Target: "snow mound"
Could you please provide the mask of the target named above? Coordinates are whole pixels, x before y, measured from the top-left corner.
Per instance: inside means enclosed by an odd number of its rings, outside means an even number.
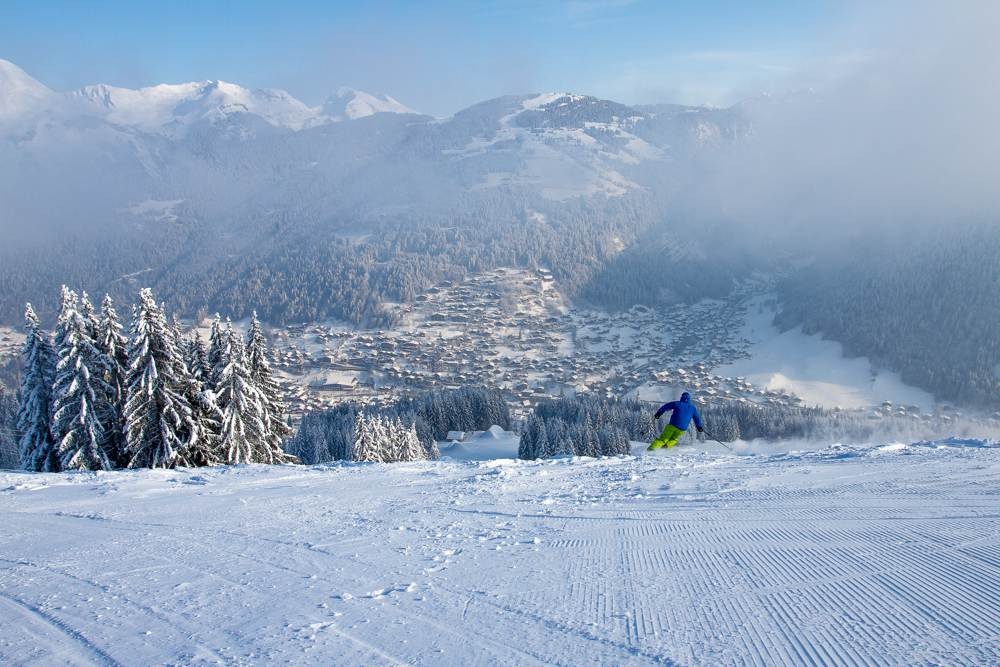
[[[478,431],[466,437],[464,441],[451,443],[439,443],[439,449],[443,458],[456,461],[486,461],[498,459],[517,459],[519,442],[519,433],[505,431],[500,427],[495,425],[484,431]]]

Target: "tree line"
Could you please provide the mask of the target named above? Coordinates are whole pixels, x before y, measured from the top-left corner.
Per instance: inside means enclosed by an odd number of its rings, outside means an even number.
[[[495,424],[509,431],[511,424],[509,408],[500,390],[476,387],[464,387],[459,389],[442,391],[428,391],[402,398],[383,406],[364,406],[355,402],[344,403],[329,409],[310,413],[304,416],[296,434],[287,443],[286,450],[305,463],[319,463],[337,460],[392,461],[399,460],[435,459],[440,456],[435,442],[445,439],[449,431],[485,430]],[[422,453],[408,445],[401,445],[400,440],[414,436],[422,448]]]
[[[648,409],[643,404],[633,400],[606,399],[597,397],[578,396],[547,401],[538,404],[521,434],[518,456],[523,459],[534,459],[565,455],[576,456],[617,456],[630,454],[630,440],[650,440],[654,433],[654,424]]]
[[[110,296],[105,296],[98,313],[85,292],[80,296],[63,285],[54,334],[45,333],[30,302],[25,311],[26,338],[23,349],[23,369],[15,424],[21,467],[31,471],[104,470],[119,468],[160,468],[247,463],[282,463],[296,460],[281,448],[290,433],[282,392],[271,370],[266,340],[255,313],[245,341],[229,323],[214,319],[207,347],[196,331],[185,339],[176,318],[171,324],[149,288],[140,291],[126,336]]]
[[[698,405],[705,424],[706,434],[698,434],[691,429],[681,442],[712,439],[728,442],[739,440],[840,439],[862,442],[877,438],[935,438],[962,435],[980,436],[995,426],[995,422],[981,424],[953,419],[926,421],[907,416],[885,415],[811,407],[719,400]],[[650,442],[660,428],[652,417],[658,404],[637,401],[578,396],[550,400],[539,404],[527,421],[520,438],[519,459],[535,459],[562,456],[612,456],[630,454],[629,441]]]
[[[892,414],[876,414],[866,411],[849,411],[775,404],[742,403],[737,401],[725,400],[705,404],[700,411],[712,436],[723,441],[764,439],[769,440],[803,439],[864,442],[874,439],[884,440],[890,438],[929,439],[965,435],[979,437],[996,429],[996,421],[963,419],[956,415],[946,419],[941,416],[928,419]]]

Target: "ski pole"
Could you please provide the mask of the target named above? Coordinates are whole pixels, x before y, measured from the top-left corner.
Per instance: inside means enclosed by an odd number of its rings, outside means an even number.
[[[732,451],[732,448],[716,438],[706,430],[702,429],[705,435],[714,441],[724,446],[728,450]]]

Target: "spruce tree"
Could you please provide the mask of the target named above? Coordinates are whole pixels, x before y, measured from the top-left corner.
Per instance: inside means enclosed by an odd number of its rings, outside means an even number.
[[[64,326],[64,319],[68,320],[71,313],[78,311],[80,305],[78,295],[72,290],[65,285],[61,285],[60,303],[55,330],[53,335],[54,341],[53,349],[57,356],[58,362],[58,352],[66,346],[65,337],[69,335],[70,331],[69,326]]]
[[[267,428],[263,397],[253,382],[247,363],[244,346],[230,324],[226,330],[222,358],[227,361],[220,374],[217,388],[218,404],[222,414],[220,447],[225,462],[232,464],[264,462],[268,459],[270,451],[267,439]]]
[[[112,392],[105,379],[108,371],[106,358],[96,347],[91,337],[94,321],[91,307],[89,321],[84,313],[77,310],[75,296],[70,291],[63,300],[64,310],[60,311],[57,336],[61,342],[53,387],[53,411],[51,428],[62,470],[108,470],[113,466],[103,448],[107,426],[101,419],[107,414],[107,398]]]
[[[175,345],[180,352],[184,341],[181,322],[178,316],[175,312],[171,317],[171,332],[173,336]],[[163,307],[161,304],[161,310]]]
[[[431,439],[428,446],[424,446],[424,458],[428,460],[436,460],[440,459],[441,455],[440,451],[436,442],[432,439]]]
[[[281,389],[274,377],[268,358],[267,343],[255,311],[252,315],[247,344],[247,362],[252,380],[262,397],[265,417],[267,451],[263,463],[284,463],[295,459],[284,452],[282,445],[290,436],[292,432],[287,422],[285,405]]]
[[[226,343],[226,337],[220,321],[220,317],[217,313],[211,323],[207,355],[208,374],[204,381],[212,391],[218,392],[217,385],[222,371],[225,366],[224,354],[224,350]]]
[[[13,469],[20,467],[20,460],[16,418],[18,410],[18,402],[15,394],[0,382],[0,468]]]
[[[105,358],[105,381],[109,391],[106,404],[107,410],[101,421],[106,425],[103,447],[111,462],[117,467],[124,467],[126,463],[126,444],[124,418],[128,367],[128,340],[121,334],[122,326],[109,295],[105,295],[101,305],[101,314],[96,324],[96,346]]]
[[[185,360],[193,377],[204,385],[207,385],[211,378],[211,369],[208,360],[207,351],[198,331],[194,330],[187,340],[184,349]]]
[[[393,454],[393,438],[390,423],[377,414],[370,417],[371,423],[371,428],[373,435],[373,461],[385,462],[389,460]]]
[[[83,291],[80,300],[80,312],[84,320],[87,334],[92,340],[96,340],[98,336],[99,326],[99,321],[92,303],[86,291]]]
[[[376,462],[381,460],[378,441],[379,435],[376,429],[376,420],[368,418],[363,411],[359,411],[356,416],[354,432],[354,440],[352,446],[350,459],[355,461],[370,462]]]
[[[411,423],[408,428],[403,426],[401,422],[397,419],[397,431],[401,440],[399,449],[401,453],[400,460],[405,461],[417,461],[426,458],[424,450],[417,434],[415,423]]]
[[[222,464],[224,457],[221,448],[221,433],[223,414],[217,403],[215,392],[206,387],[191,370],[181,350],[179,348],[175,369],[175,373],[181,384],[181,394],[184,398],[191,414],[191,422],[188,436],[183,448],[178,453],[177,465],[193,467]]]
[[[387,418],[378,415],[372,417],[378,424],[376,430],[380,444],[379,449],[379,461],[388,463],[401,461],[402,451],[401,449],[402,441],[398,432],[401,427],[395,419]]]
[[[217,465],[225,462],[221,446],[221,434],[223,414],[216,402],[214,393],[204,389],[202,384],[186,372],[186,366],[182,372],[183,386],[182,394],[191,412],[191,424],[185,444],[178,453],[176,465],[194,467]]]
[[[176,465],[178,454],[188,442],[194,430],[192,410],[184,395],[186,388],[177,371],[179,363],[178,353],[164,315],[154,298],[149,288],[141,290],[130,332],[128,381],[124,414],[126,429],[128,467],[171,467]]]
[[[20,402],[16,421],[19,437],[19,454],[22,467],[30,471],[49,471],[58,469],[54,443],[50,427],[52,410],[51,401],[52,384],[55,371],[55,355],[49,338],[41,329],[39,321],[30,303],[27,303],[25,313],[26,338],[23,349],[24,368],[20,386]]]

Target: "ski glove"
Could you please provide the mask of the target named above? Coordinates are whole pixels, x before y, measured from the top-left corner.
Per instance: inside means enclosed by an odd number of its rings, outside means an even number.
[[[704,428],[702,427],[696,427],[698,432],[701,433],[705,432],[704,431]]]

